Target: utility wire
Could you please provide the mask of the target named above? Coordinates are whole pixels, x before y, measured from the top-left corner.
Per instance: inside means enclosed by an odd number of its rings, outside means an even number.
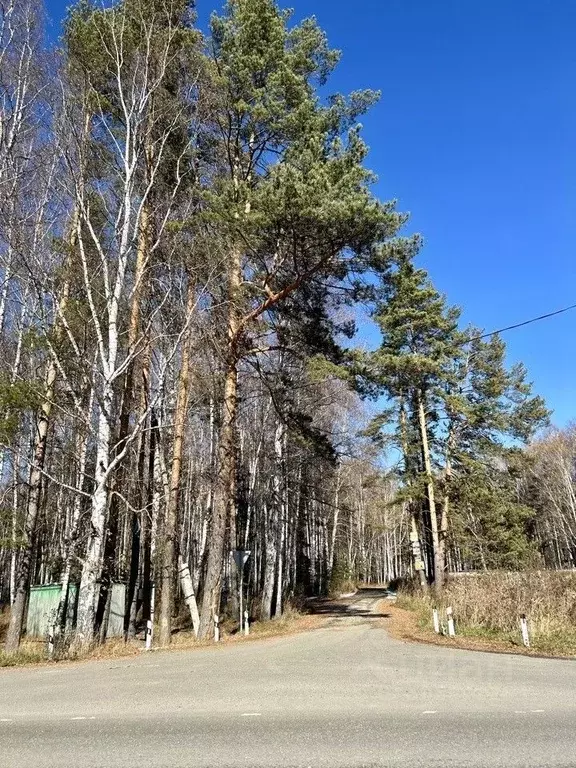
[[[466,343],[468,343],[490,337],[507,331],[528,325],[539,321],[545,319],[576,309],[576,304],[574,304],[563,308],[510,326],[509,326],[487,333],[476,336],[468,339]]]

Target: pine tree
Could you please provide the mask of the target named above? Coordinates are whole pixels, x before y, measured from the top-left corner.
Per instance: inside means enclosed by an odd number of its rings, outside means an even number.
[[[497,336],[485,342],[476,328],[464,333],[458,329],[459,310],[447,307],[424,272],[412,266],[418,240],[405,241],[403,253],[384,251],[378,269],[381,281],[374,290],[376,305],[374,317],[382,332],[382,346],[367,359],[367,378],[373,394],[383,394],[395,404],[396,442],[403,456],[403,495],[411,509],[417,501],[424,502],[420,516],[430,580],[440,589],[446,572],[450,527],[452,547],[465,559],[464,552],[475,552],[473,563],[512,563],[516,554],[517,565],[526,561],[530,548],[525,537],[530,512],[514,497],[513,469],[519,458],[515,447],[527,441],[546,423],[548,413],[541,398],[532,396],[523,365],[505,369],[505,346]],[[387,429],[391,413],[387,411],[372,423],[372,435]],[[412,521],[413,551],[418,553],[417,520]],[[451,509],[451,496],[458,500],[457,508]],[[467,546],[474,540],[475,548]]]
[[[428,578],[438,587],[442,586],[444,574],[438,504],[437,462],[439,442],[439,410],[442,404],[442,391],[452,376],[451,363],[458,355],[462,337],[458,330],[459,310],[446,306],[445,300],[433,287],[424,271],[415,268],[413,261],[419,247],[419,238],[403,241],[401,249],[384,249],[375,265],[379,281],[374,290],[375,309],[373,316],[380,329],[382,337],[380,348],[370,356],[368,362],[368,377],[378,392],[395,403],[397,443],[404,456],[404,480],[410,487],[410,505],[424,501],[420,517],[428,558]]]
[[[223,407],[219,446],[219,472],[215,507],[212,515],[201,618],[201,637],[208,637],[213,616],[219,609],[226,526],[228,522],[230,548],[236,548],[236,430],[238,364],[250,346],[250,336],[282,302],[319,276],[346,274],[351,261],[366,258],[376,243],[395,235],[402,221],[391,205],[383,206],[372,197],[369,187],[372,178],[362,165],[367,151],[353,122],[372,103],[373,93],[354,93],[350,99],[334,98],[328,107],[321,106],[316,85],[324,83],[339,56],[329,49],[324,34],[312,19],[289,28],[289,13],[280,11],[273,0],[236,0],[228,3],[224,16],[212,18],[212,54],[222,105],[215,119],[215,149],[224,162],[208,197],[209,212],[218,223],[228,251],[225,269],[226,336],[222,339]]]
[[[445,454],[443,476],[443,527],[447,533],[449,515],[453,526],[460,529],[460,535],[453,536],[465,550],[467,540],[477,554],[472,560],[483,567],[519,567],[525,563],[530,551],[527,536],[530,511],[519,501],[517,487],[521,472],[522,456],[518,449],[529,441],[548,421],[549,413],[541,397],[532,395],[525,368],[521,364],[506,368],[504,343],[497,335],[483,341],[480,329],[472,328],[467,333],[473,340],[463,348],[461,355],[454,362],[454,377],[446,383],[444,399],[445,423]],[[457,499],[453,513],[449,513],[452,495]]]

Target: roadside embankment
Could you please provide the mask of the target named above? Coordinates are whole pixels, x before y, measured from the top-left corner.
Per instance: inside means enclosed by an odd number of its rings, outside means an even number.
[[[397,605],[391,607],[387,627],[393,636],[423,642],[429,642],[475,650],[483,650],[534,655],[566,657],[576,657],[576,572],[531,571],[514,573],[501,573],[493,572],[463,575],[451,578],[440,595],[431,592],[425,595],[410,589],[399,590]],[[452,638],[434,633],[432,611],[437,607],[441,619],[445,619],[447,607],[452,607],[456,626],[456,637]],[[520,629],[520,617],[523,613],[527,618],[530,648],[524,646]]]

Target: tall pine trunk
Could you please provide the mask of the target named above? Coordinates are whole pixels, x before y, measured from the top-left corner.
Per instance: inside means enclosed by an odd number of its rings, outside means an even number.
[[[414,570],[418,575],[421,589],[426,592],[428,586],[423,565],[423,554],[421,538],[420,538],[416,516],[414,508],[413,499],[409,497],[407,501],[407,506],[409,511],[410,525],[410,532],[409,536],[410,542],[412,562]],[[400,403],[400,413],[399,417],[401,442],[404,459],[404,466],[405,482],[409,488],[411,484],[410,471],[410,462],[408,452],[408,443],[406,417],[406,412],[403,399]]]
[[[447,451],[444,479],[445,484],[442,502],[439,533],[439,565],[444,575],[446,572],[446,564],[447,542],[450,501],[449,489],[452,477],[452,467],[449,453]]]
[[[236,480],[235,441],[235,422],[237,403],[237,363],[235,355],[231,355],[226,367],[223,406],[223,412],[219,448],[219,468],[214,501],[208,535],[208,551],[201,612],[199,637],[204,640],[210,636],[214,614],[219,612],[224,549],[226,533],[226,523],[234,504]]]
[[[238,339],[240,328],[239,303],[242,277],[240,252],[236,249],[232,255],[228,276],[228,333],[224,377],[223,410],[221,422],[218,458],[219,462],[217,484],[209,532],[208,551],[200,620],[199,638],[205,639],[210,636],[213,624],[213,616],[220,611],[221,584],[227,521],[236,516],[236,420],[238,400],[237,372],[239,356]]]
[[[429,516],[430,528],[433,552],[433,574],[431,574],[431,580],[438,589],[442,588],[444,580],[444,573],[440,550],[439,532],[431,458],[423,393],[419,390],[417,396],[418,420],[425,477]]]
[[[171,642],[172,620],[176,566],[176,552],[177,522],[184,438],[189,389],[190,345],[190,321],[194,304],[194,293],[193,284],[190,279],[188,286],[185,321],[187,325],[182,341],[182,353],[181,366],[178,381],[177,398],[173,434],[173,446],[169,492],[164,523],[160,580],[159,639],[159,645],[167,645]]]

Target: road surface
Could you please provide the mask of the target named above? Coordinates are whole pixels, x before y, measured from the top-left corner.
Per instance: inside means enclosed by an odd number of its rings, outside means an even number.
[[[49,667],[0,670],[0,767],[5,768],[179,768],[230,767],[355,768],[359,766],[431,767],[435,766],[546,767],[576,766],[576,666],[575,662],[479,653],[401,642],[388,637],[373,611],[380,593],[360,594],[347,615],[331,618],[326,628],[289,637],[182,652],[151,653],[134,658]]]

